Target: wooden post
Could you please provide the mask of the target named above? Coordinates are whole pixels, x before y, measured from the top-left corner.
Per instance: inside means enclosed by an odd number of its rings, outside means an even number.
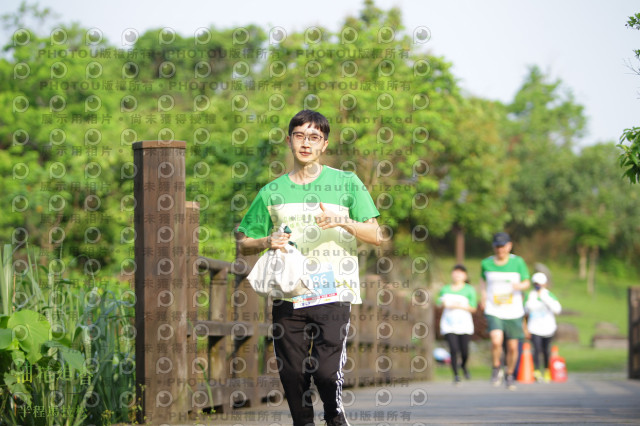
[[[628,329],[629,341],[629,349],[628,360],[629,364],[628,369],[628,375],[630,379],[640,379],[640,287],[637,286],[628,288],[628,301],[629,325]]]
[[[217,389],[213,394],[214,401],[211,401],[212,405],[221,405],[221,411],[225,413],[229,412],[232,405],[229,400],[229,392],[227,388],[229,381],[228,353],[229,351],[229,338],[221,336],[206,336],[207,340],[204,355],[208,362],[208,372],[207,381]],[[229,299],[227,295],[228,291],[228,269],[224,268],[217,271],[211,271],[209,287],[209,303],[208,320],[222,324],[228,323],[228,311],[227,307]]]
[[[257,390],[258,364],[258,322],[256,318],[259,312],[258,296],[251,287],[246,277],[259,257],[258,254],[246,256],[241,254],[239,246],[239,234],[236,227],[234,234],[236,241],[236,259],[243,259],[242,263],[246,262],[247,267],[235,274],[235,281],[234,292],[231,299],[233,307],[233,320],[237,325],[232,337],[234,342],[234,350],[229,367],[231,376],[242,389],[235,392],[234,403],[240,403],[243,398],[245,405],[257,405],[258,394]]]
[[[269,328],[273,322],[272,311],[272,300],[268,299],[263,302],[263,319],[262,324],[259,324],[260,336],[264,336],[264,352],[262,353],[261,368],[263,372],[262,376],[258,376],[258,390],[260,399],[278,396],[271,392],[276,391],[280,392],[280,395],[284,395],[280,382],[278,370],[278,364],[275,356],[273,336],[269,332]]]
[[[371,386],[377,383],[376,363],[379,348],[382,349],[381,344],[379,347],[376,331],[378,320],[377,301],[378,283],[381,276],[368,274],[361,284],[366,289],[363,295],[363,303],[359,308],[360,318],[358,331],[359,353],[359,361],[357,367],[358,386]]]
[[[414,349],[413,355],[410,360],[410,373],[413,380],[431,380],[433,371],[433,363],[430,362],[435,340],[436,331],[434,328],[434,318],[433,308],[429,302],[429,295],[426,288],[415,288],[411,294],[411,300],[409,310],[412,326],[412,341],[414,337],[418,340]]]
[[[142,141],[133,144],[135,172],[134,195],[136,202],[134,220],[136,232],[135,251],[136,272],[135,276],[137,337],[136,342],[136,371],[137,393],[142,405],[139,422],[156,424],[188,421],[186,356],[187,342],[186,304],[187,278],[186,262],[185,159],[186,142],[180,141]]]
[[[185,225],[187,258],[187,269],[186,267],[187,278],[186,282],[187,286],[186,294],[187,314],[187,329],[191,331],[187,338],[187,357],[186,364],[188,372],[188,387],[190,391],[187,398],[188,408],[193,413],[197,412],[198,408],[194,403],[194,394],[196,391],[198,381],[203,381],[204,375],[201,370],[202,363],[198,362],[197,351],[198,337],[194,331],[194,327],[198,319],[198,311],[199,305],[197,301],[198,292],[202,290],[201,273],[198,268],[199,246],[198,230],[199,226],[199,203],[191,201],[187,201],[185,206],[186,210],[186,221]]]

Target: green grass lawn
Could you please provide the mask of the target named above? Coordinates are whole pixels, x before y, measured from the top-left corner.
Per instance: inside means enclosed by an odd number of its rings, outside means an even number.
[[[588,295],[586,287],[586,280],[579,279],[576,272],[568,268],[557,265],[549,265],[553,273],[554,284],[552,290],[562,303],[564,313],[559,316],[558,321],[573,324],[578,328],[581,344],[590,345],[598,322],[607,322],[615,324],[623,335],[627,336],[628,326],[628,311],[627,288],[633,285],[640,285],[640,282],[611,277],[603,272],[596,275],[595,291],[593,295]]]
[[[597,323],[604,322],[615,324],[622,335],[626,336],[628,331],[628,314],[627,287],[640,285],[640,281],[615,277],[603,272],[596,272],[595,294],[591,295],[587,294],[586,281],[578,278],[577,269],[551,262],[545,264],[552,272],[553,286],[549,289],[557,296],[563,307],[563,314],[557,317],[558,323],[567,323],[575,325],[578,329],[579,343],[556,342],[561,356],[565,358],[569,374],[573,372],[600,372],[627,373],[627,351],[619,349],[595,349],[591,343],[596,330]],[[474,342],[469,364],[472,377],[478,379],[490,379],[490,355],[488,341]],[[431,272],[434,282],[448,282],[450,269],[456,261],[452,258],[440,258],[433,262]],[[472,284],[477,285],[480,272],[480,259],[467,259],[466,264]],[[450,366],[436,365],[434,369],[434,380],[452,380]],[[446,342],[437,340],[436,344],[448,350]]]

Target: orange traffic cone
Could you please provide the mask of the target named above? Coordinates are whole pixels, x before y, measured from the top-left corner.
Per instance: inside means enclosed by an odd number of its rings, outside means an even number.
[[[551,356],[549,361],[549,365],[551,374],[551,380],[555,382],[566,382],[568,374],[567,373],[567,369],[565,359],[559,355],[558,347],[555,344],[553,347],[552,345]]]
[[[534,369],[533,360],[530,343],[524,341],[522,349],[522,353],[518,372],[517,381],[524,383],[531,383],[535,382],[534,375]]]

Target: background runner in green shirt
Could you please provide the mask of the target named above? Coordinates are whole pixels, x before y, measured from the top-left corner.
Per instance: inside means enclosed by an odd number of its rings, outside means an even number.
[[[510,237],[507,233],[501,232],[494,235],[493,241],[494,255],[484,259],[481,264],[481,282],[484,311],[487,320],[492,346],[492,383],[496,386],[500,384],[501,376],[501,360],[503,340],[506,339],[507,344],[505,384],[509,390],[515,390],[515,380],[513,376],[518,355],[518,339],[525,338],[522,323],[524,313],[522,292],[530,287],[529,273],[525,262],[521,257],[511,254],[512,245]]]

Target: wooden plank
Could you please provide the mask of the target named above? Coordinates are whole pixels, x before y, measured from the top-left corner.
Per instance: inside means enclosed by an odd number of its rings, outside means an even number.
[[[186,150],[186,141],[181,141],[171,140],[169,141],[140,141],[132,143],[132,148],[134,151],[142,149],[152,149],[156,148],[165,149],[179,149]]]
[[[255,335],[255,329],[254,324],[236,321],[234,322],[223,322],[204,320],[198,320],[194,325],[193,329],[189,330],[189,334],[193,333],[201,337],[207,336],[214,337],[219,337],[230,336],[239,339],[241,339]]]
[[[272,340],[272,329],[270,321],[269,323],[259,323],[257,324],[258,336],[262,336],[267,337]]]
[[[256,395],[260,402],[266,402],[266,399],[271,396],[272,397],[277,396],[272,393],[277,392],[283,398],[284,392],[279,378],[277,375],[269,374],[265,374],[258,376],[257,383],[257,395]],[[281,400],[281,398],[274,398],[278,400]]]
[[[212,259],[204,256],[199,256],[199,265],[205,266],[215,274],[219,271],[226,269],[230,269],[233,264],[232,263],[216,259]]]
[[[215,412],[222,413],[229,412],[231,407],[235,404],[239,404],[242,400],[245,394],[244,390],[253,386],[253,379],[240,378],[238,379],[226,379],[222,381],[212,380],[207,383],[200,383],[196,388],[198,403],[200,409],[208,407],[218,407]],[[210,391],[212,399],[208,397]]]

